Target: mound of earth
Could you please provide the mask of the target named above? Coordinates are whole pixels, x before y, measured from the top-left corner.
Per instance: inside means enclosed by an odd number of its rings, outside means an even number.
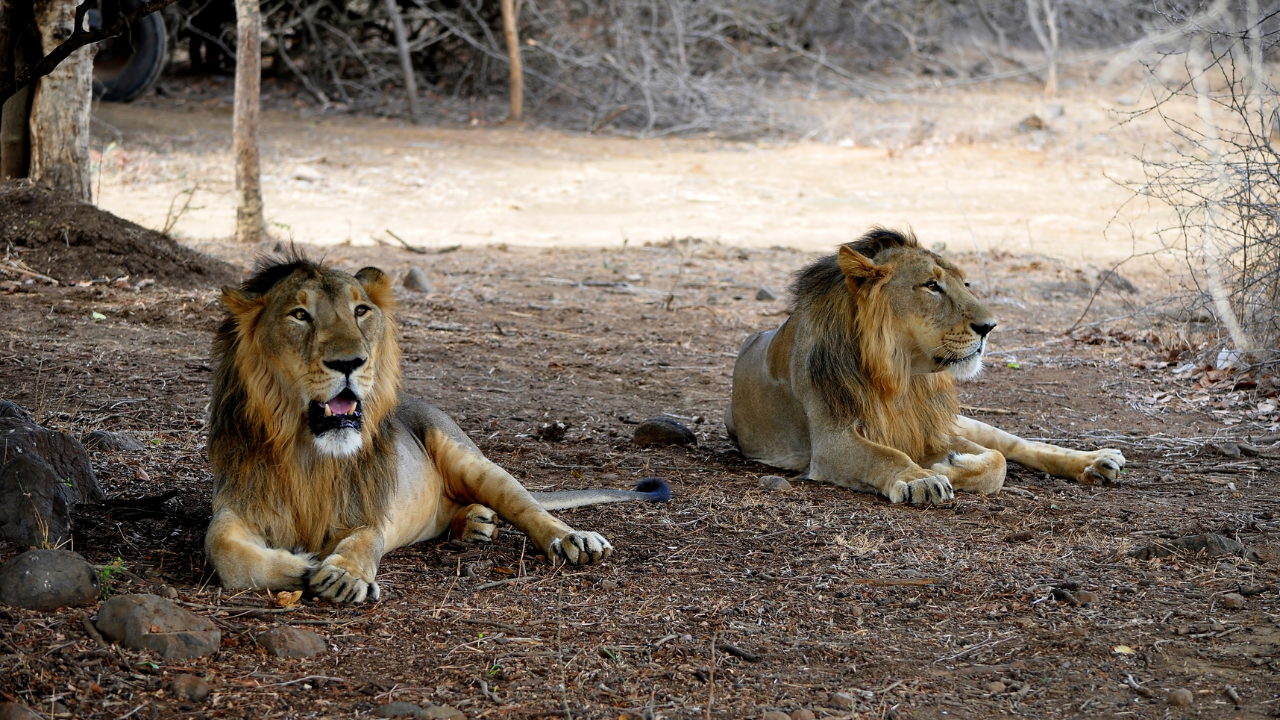
[[[30,269],[67,284],[104,278],[113,279],[127,276],[134,282],[149,278],[169,287],[188,288],[235,283],[241,275],[234,266],[181,245],[167,236],[118,217],[77,199],[69,193],[24,181],[0,183],[0,235],[8,243],[6,248]]]

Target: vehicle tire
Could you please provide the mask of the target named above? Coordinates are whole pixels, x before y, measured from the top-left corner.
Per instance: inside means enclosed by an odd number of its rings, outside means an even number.
[[[132,24],[129,36],[119,36],[100,43],[94,61],[94,95],[101,100],[111,102],[129,102],[145,94],[158,80],[167,60],[168,37],[162,16],[159,12],[141,17]],[[127,11],[140,5],[142,0],[123,0],[121,8]]]

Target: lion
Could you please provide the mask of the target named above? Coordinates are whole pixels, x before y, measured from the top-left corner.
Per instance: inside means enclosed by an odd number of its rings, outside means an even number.
[[[575,530],[547,511],[625,500],[667,501],[670,488],[658,478],[646,478],[635,491],[599,490],[530,494],[513,476],[486,458],[456,423],[436,407],[401,393],[400,350],[396,340],[395,303],[389,277],[369,266],[352,275],[292,253],[263,261],[241,286],[222,289],[227,315],[214,341],[214,376],[209,414],[208,454],[214,475],[213,514],[206,536],[206,553],[228,589],[307,590],[336,603],[356,603],[381,597],[375,578],[382,555],[396,548],[450,532],[465,542],[485,542],[494,536],[498,516],[520,529],[552,563],[589,564],[606,560],[614,547],[599,533]]]
[[[1025,440],[961,414],[954,383],[980,373],[988,334],[997,326],[993,315],[970,293],[963,271],[948,260],[921,247],[913,234],[877,227],[798,272],[791,287],[794,302],[791,315],[778,329],[752,335],[741,347],[734,366],[731,400],[725,415],[726,429],[745,457],[778,468],[805,473],[805,478],[886,496],[891,503],[938,504],[952,501],[956,490],[995,495],[1004,485],[1007,459],[1038,471],[1088,484],[1115,480],[1126,460],[1118,450],[1077,451]]]

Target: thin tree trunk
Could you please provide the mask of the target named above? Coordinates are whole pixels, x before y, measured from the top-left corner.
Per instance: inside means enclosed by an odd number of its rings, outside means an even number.
[[[518,122],[522,120],[523,114],[523,72],[514,0],[501,0],[501,7],[505,37],[508,51],[510,66],[509,86],[510,90],[510,110],[509,119]]]
[[[413,124],[419,124],[421,120],[419,112],[415,78],[410,55],[405,25],[396,0],[385,0],[385,4],[392,22],[398,51],[403,73],[410,117]]]
[[[1047,80],[1045,90],[1045,95],[1051,97],[1056,93],[1057,79],[1058,30],[1057,21],[1057,4],[1055,0],[1026,0],[1029,19],[1032,28],[1046,55],[1048,66]],[[1040,5],[1044,12],[1047,31],[1041,25],[1036,5]]]
[[[33,179],[67,191],[86,201],[91,200],[89,140],[92,93],[92,71],[93,49],[87,46],[77,50],[51,73],[38,81],[32,94],[29,126],[30,138],[29,176]],[[42,0],[35,5],[35,20],[39,30],[42,52],[48,54],[74,31],[76,1],[72,0]]]
[[[258,133],[260,108],[261,60],[261,12],[258,0],[236,0],[237,28],[236,68],[233,119],[233,151],[236,168],[237,213],[236,222],[236,238],[241,243],[257,243],[266,238],[266,232],[260,181],[260,163],[258,143]]]

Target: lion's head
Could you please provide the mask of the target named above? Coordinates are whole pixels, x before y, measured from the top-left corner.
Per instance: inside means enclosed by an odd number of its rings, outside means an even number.
[[[806,369],[811,380],[835,417],[872,420],[893,447],[924,449],[927,438],[948,425],[958,410],[951,379],[967,379],[981,371],[986,338],[996,324],[992,315],[968,289],[963,270],[944,258],[920,246],[914,235],[876,227],[862,237],[798,272],[791,289],[795,302],[794,315],[802,318],[799,340],[806,349]]]
[[[365,268],[352,275],[294,254],[262,262],[241,286],[224,288],[222,300],[229,313],[216,337],[214,351],[215,373],[210,410],[209,456],[218,481],[215,503],[230,501],[242,510],[270,503],[269,496],[294,495],[292,507],[314,507],[294,518],[297,540],[312,546],[334,525],[358,525],[380,512],[391,475],[386,458],[392,456],[388,429],[396,407],[401,376],[392,310],[394,301],[389,278],[376,268]]]

